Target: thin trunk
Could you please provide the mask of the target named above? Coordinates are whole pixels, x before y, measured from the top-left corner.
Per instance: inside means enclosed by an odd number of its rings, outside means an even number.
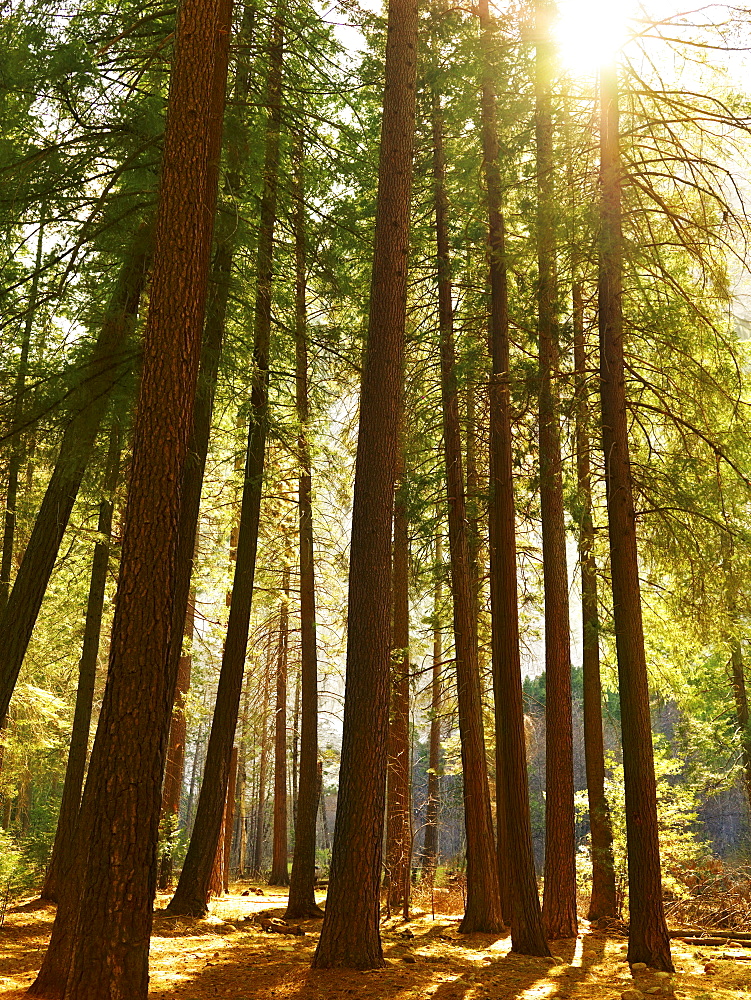
[[[283,570],[282,588],[283,592],[280,610],[280,619],[276,674],[276,702],[274,726],[274,798],[272,867],[268,885],[289,886],[288,855],[287,764],[287,703],[289,582],[290,570],[287,562]]]
[[[238,760],[237,797],[236,810],[239,818],[238,855],[238,878],[244,878],[246,873],[247,837],[246,821],[247,817],[246,797],[247,789],[247,756],[248,734],[248,715],[250,687],[249,678],[245,681],[245,690],[241,722],[241,730],[242,734]]]
[[[131,363],[128,340],[135,324],[150,257],[150,233],[144,226],[138,233],[122,267],[99,334],[81,374],[79,382],[71,397],[71,418],[63,435],[55,466],[38,513],[0,623],[0,719],[6,713],[57,556],[60,545],[113,388]]]
[[[466,390],[466,495],[467,530],[470,572],[470,582],[472,601],[472,620],[477,633],[480,613],[480,533],[478,509],[480,491],[477,458],[477,434],[475,384],[471,377]]]
[[[191,767],[191,774],[188,797],[186,807],[186,816],[185,827],[189,836],[192,830],[194,817],[193,809],[199,772],[199,762],[203,733],[203,723],[200,721],[196,737],[195,750]]]
[[[368,335],[362,382],[351,532],[346,685],[339,793],[326,915],[312,965],[318,968],[341,966],[372,969],[384,965],[379,929],[379,895],[383,833],[389,699],[392,516],[402,396],[413,150],[415,126],[415,86],[417,62],[418,3],[414,0],[390,0],[386,40],[385,78]]]
[[[435,584],[433,618],[433,650],[428,770],[426,821],[421,865],[425,876],[432,880],[438,862],[438,820],[440,805],[440,787],[439,778],[440,756],[441,666],[442,658],[442,633],[441,622],[443,558],[442,549],[442,536],[438,531],[435,541]]]
[[[456,655],[457,687],[462,758],[464,807],[467,850],[467,895],[465,912],[459,931],[497,933],[503,926],[497,858],[495,850],[483,726],[474,596],[472,590],[469,546],[468,542],[454,345],[452,297],[447,223],[448,205],[445,187],[445,168],[443,146],[443,121],[438,94],[433,91],[432,110],[433,156],[438,278],[442,403],[448,510],[449,542]]]
[[[492,64],[493,28],[486,0],[480,0],[479,11],[482,28],[483,63],[481,112],[484,167],[487,191],[490,257],[490,344],[492,364],[490,391],[490,561],[494,692],[495,697],[498,848],[504,915],[510,911],[512,950],[523,954],[550,955],[544,934],[535,873],[530,817],[519,642],[509,358],[509,327],[504,224],[501,208],[501,183]]]
[[[238,773],[238,747],[234,745],[230,761],[230,771],[225,809],[224,830],[223,883],[223,893],[229,893],[230,869],[233,839],[236,794]]]
[[[262,714],[260,734],[260,757],[258,779],[258,790],[256,824],[254,840],[253,863],[253,871],[256,876],[260,875],[263,863],[263,856],[264,836],[267,757],[267,728],[269,675],[270,671],[270,651],[267,659],[262,706]]]
[[[2,558],[0,565],[0,617],[5,610],[10,592],[10,583],[13,561],[19,474],[24,453],[23,441],[20,430],[25,402],[25,391],[31,339],[37,305],[39,281],[41,271],[45,225],[46,206],[43,205],[40,215],[35,264],[30,289],[21,343],[21,349],[13,396],[12,441],[9,462],[3,531]]]
[[[602,716],[602,698],[600,674],[597,569],[595,561],[590,462],[589,413],[584,332],[584,316],[580,284],[575,279],[573,287],[573,318],[576,418],[576,450],[578,497],[580,514],[579,533],[579,555],[581,571],[583,688],[584,742],[590,826],[592,871],[592,890],[588,914],[589,921],[617,916],[617,907],[612,825],[609,806],[605,791],[605,770]]]
[[[97,526],[98,538],[94,550],[81,656],[79,663],[79,675],[70,745],[57,828],[50,861],[40,896],[46,900],[57,901],[59,880],[71,865],[76,823],[81,800],[89,741],[90,727],[108,569],[115,493],[119,474],[122,445],[120,424],[115,418],[112,425]]]
[[[568,584],[561,456],[558,380],[559,354],[557,308],[555,170],[552,100],[553,47],[549,22],[553,8],[549,0],[536,0],[535,119],[536,136],[539,376],[539,435],[540,495],[545,617],[546,714],[546,837],[543,918],[547,938],[553,940],[577,936],[573,738]]]
[[[171,914],[205,915],[208,906],[209,884],[220,833],[229,772],[230,757],[238,718],[253,592],[268,420],[268,375],[271,326],[271,291],[273,275],[273,247],[277,197],[283,49],[284,0],[277,5],[273,30],[267,94],[268,115],[257,263],[257,280],[254,325],[254,368],[244,484],[231,605],[215,707],[195,825],[177,888],[168,909]]]
[[[726,607],[729,624],[727,639],[730,650],[730,660],[731,678],[737,725],[741,742],[741,749],[743,765],[743,778],[748,805],[751,811],[751,728],[749,724],[749,710],[745,674],[745,668],[740,633],[740,626],[737,603],[738,586],[734,568],[733,541],[729,535],[724,535],[722,541],[722,563],[725,585],[725,595]]]
[[[617,70],[612,66],[601,69],[601,174],[599,300],[600,364],[603,448],[605,463],[615,633],[619,676],[624,772],[630,920],[628,960],[668,971],[673,969],[663,906],[649,693],[642,620],[636,534],[629,450],[624,358],[622,298],[623,249],[621,202],[621,178]]]
[[[292,813],[292,821],[295,840],[297,836],[297,811],[298,789],[299,745],[300,710],[301,680],[301,674],[299,671],[296,676],[292,734],[292,771],[291,775]]]
[[[78,855],[60,899],[50,947],[31,993],[74,1000],[147,999],[148,960],[157,869],[156,851],[163,770],[175,682],[166,669],[171,627],[181,476],[187,452],[198,371],[216,194],[209,184],[209,161],[222,127],[231,3],[184,0],[179,10],[168,107],[155,238],[154,271],[146,332],[108,677],[78,824]]]
[[[404,478],[401,487],[397,489],[394,507],[392,588],[393,610],[391,680],[391,707],[388,737],[387,809],[386,850],[386,879],[389,907],[395,910],[405,899],[406,874],[409,866],[409,816],[411,811],[409,797],[409,614],[408,590],[409,540]]]

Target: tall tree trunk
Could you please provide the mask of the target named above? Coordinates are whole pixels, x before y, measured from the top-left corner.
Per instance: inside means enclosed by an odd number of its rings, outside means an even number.
[[[601,401],[614,612],[622,727],[628,864],[630,924],[628,962],[643,962],[658,969],[673,971],[663,906],[649,694],[643,632],[635,521],[629,451],[625,380],[622,299],[623,248],[621,204],[621,178],[617,71],[613,65],[601,69],[600,81],[601,117],[601,160],[600,253],[598,294],[599,312]]]
[[[257,263],[257,280],[254,325],[254,369],[244,482],[231,605],[215,707],[195,825],[177,888],[167,910],[172,914],[206,915],[208,905],[209,885],[221,827],[229,772],[230,758],[238,717],[253,591],[268,420],[268,373],[271,326],[271,292],[273,273],[273,246],[277,196],[285,1],[277,3],[273,30],[267,92],[268,115]]]
[[[391,667],[391,706],[388,739],[386,862],[386,878],[389,908],[394,910],[403,902],[408,885],[409,849],[411,845],[409,834],[410,801],[409,734],[409,604],[408,595],[409,549],[408,518],[406,506],[406,484],[403,473],[404,463],[403,457],[399,464],[402,471],[402,482],[396,493],[394,506],[392,582],[393,613]]]
[[[98,539],[95,545],[87,605],[73,724],[68,758],[58,821],[51,857],[40,898],[56,902],[61,875],[68,870],[73,858],[75,828],[81,799],[88,748],[91,718],[108,569],[115,493],[119,474],[122,445],[120,422],[115,418],[112,424],[97,525]]]
[[[185,761],[185,744],[187,727],[186,712],[186,702],[190,687],[192,664],[192,652],[183,652],[178,661],[177,679],[166,759],[162,801],[161,834],[162,839],[158,885],[161,890],[168,889],[172,880],[174,839],[177,831]],[[183,640],[191,641],[194,629],[196,590],[193,586],[183,624]]]
[[[6,713],[57,556],[60,545],[113,388],[131,362],[127,343],[135,323],[150,256],[150,234],[144,226],[136,235],[120,273],[103,321],[102,327],[70,400],[72,415],[63,435],[55,466],[40,507],[13,586],[0,621],[0,719]]]
[[[466,489],[467,530],[470,571],[470,579],[473,611],[471,617],[477,634],[480,614],[480,530],[478,508],[480,494],[479,477],[477,461],[477,427],[475,385],[474,380],[471,376],[466,389]]]
[[[292,731],[292,757],[291,780],[292,810],[292,823],[295,839],[297,835],[297,815],[299,755],[301,676],[299,671],[296,675]]]
[[[199,723],[195,744],[195,750],[191,767],[191,775],[186,806],[186,820],[185,827],[189,836],[191,834],[194,818],[194,811],[195,793],[199,775],[199,759],[201,754],[201,750],[203,735],[203,724],[201,720]]]
[[[9,461],[3,530],[2,557],[0,564],[0,616],[4,612],[9,597],[14,548],[19,474],[24,453],[23,440],[20,432],[25,402],[25,391],[31,340],[37,305],[39,282],[41,272],[47,205],[43,205],[40,215],[35,263],[29,294],[13,397],[12,440]]]
[[[233,746],[230,762],[230,770],[224,820],[224,833],[223,880],[223,890],[225,894],[229,892],[235,811],[238,770],[238,746]]]
[[[438,820],[440,805],[440,785],[439,781],[440,751],[441,672],[442,654],[442,636],[441,619],[443,559],[441,534],[437,531],[435,541],[435,583],[433,617],[433,645],[430,724],[428,762],[426,820],[421,865],[424,875],[432,881],[438,861]]]
[[[575,421],[578,498],[580,514],[579,533],[579,556],[581,571],[583,688],[584,742],[591,840],[592,888],[588,916],[589,921],[617,916],[617,908],[612,826],[609,806],[605,791],[605,771],[599,649],[599,629],[596,562],[594,552],[595,535],[592,514],[589,423],[589,409],[584,332],[584,316],[581,287],[578,281],[573,282],[573,322],[576,414]]]
[[[299,781],[295,812],[295,843],[286,916],[290,919],[321,916],[322,912],[315,901],[316,821],[320,788],[318,777],[318,710],[315,577],[312,499],[312,467],[309,437],[309,422],[306,279],[307,256],[305,218],[304,151],[300,137],[296,151],[293,195],[295,199],[294,222],[296,281],[295,303],[296,393],[296,412],[298,423],[298,450],[299,472],[298,490],[301,649],[300,689],[301,693],[300,728]]]
[[[725,534],[722,538],[722,565],[725,587],[725,600],[729,626],[726,638],[730,651],[731,682],[735,707],[736,721],[740,737],[743,766],[743,778],[749,810],[751,814],[751,728],[749,724],[749,711],[744,662],[740,633],[738,609],[738,585],[734,565],[734,547],[731,535]]]
[[[209,185],[209,157],[217,146],[223,114],[231,3],[184,0],[179,11],[165,136],[155,242],[154,271],[146,333],[108,678],[79,819],[80,853],[60,902],[48,954],[54,970],[45,965],[31,992],[44,996],[64,994],[65,1000],[147,999],[148,957],[157,869],[156,851],[163,770],[175,682],[166,669],[171,626],[181,475],[186,457],[197,379],[216,192]]]
[[[490,257],[490,342],[492,365],[490,389],[490,559],[494,692],[495,697],[498,847],[504,915],[510,909],[512,950],[524,954],[548,956],[537,889],[531,834],[519,643],[514,492],[513,488],[508,313],[504,223],[501,208],[501,184],[492,63],[493,29],[486,0],[479,0],[479,12],[482,28],[483,63],[481,113],[484,167],[487,191]]]
[[[537,186],[538,327],[539,365],[539,449],[541,522],[545,613],[546,718],[546,842],[543,905],[543,921],[548,939],[572,938],[577,936],[573,740],[568,583],[561,458],[558,381],[559,357],[557,308],[555,170],[552,104],[552,80],[554,57],[550,20],[554,9],[549,0],[536,0],[535,114]]]
[[[238,757],[237,794],[236,810],[238,817],[238,849],[237,853],[238,867],[238,878],[244,878],[246,873],[247,845],[247,814],[246,801],[247,767],[248,725],[248,716],[250,685],[246,677],[241,720],[242,734]]]
[[[313,965],[318,968],[338,966],[374,969],[384,964],[378,923],[389,707],[392,515],[402,397],[412,168],[415,122],[418,8],[417,0],[389,0],[386,45],[385,78],[368,336],[361,390],[350,553],[346,686],[339,790],[327,907]]]
[[[263,693],[262,714],[260,725],[260,755],[258,779],[258,792],[255,835],[254,834],[253,871],[255,875],[260,875],[263,863],[264,831],[266,803],[267,738],[268,695],[270,666],[270,647],[267,659]]]
[[[433,159],[437,250],[442,404],[448,508],[449,542],[453,605],[460,735],[462,755],[463,788],[467,854],[467,896],[465,914],[459,928],[460,932],[498,932],[503,926],[497,858],[495,850],[484,738],[481,691],[477,650],[476,605],[472,585],[463,475],[458,397],[455,366],[452,296],[448,242],[442,114],[438,94],[433,91],[432,104]]]
[[[289,877],[287,855],[288,851],[287,768],[287,694],[288,648],[289,586],[290,569],[287,562],[283,570],[283,576],[276,672],[276,701],[274,731],[274,795],[272,868],[268,885],[289,886]]]

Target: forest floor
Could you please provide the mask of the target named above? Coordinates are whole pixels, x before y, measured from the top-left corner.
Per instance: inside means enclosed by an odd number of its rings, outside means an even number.
[[[459,914],[416,911],[409,923],[395,918],[384,921],[382,931],[386,967],[376,971],[310,970],[310,963],[320,931],[320,921],[303,921],[304,937],[263,932],[256,922],[259,914],[282,917],[287,895],[264,885],[262,895],[241,895],[251,887],[245,883],[233,886],[229,895],[214,901],[208,919],[166,918],[156,912],[152,942],[150,1000],[209,1000],[216,997],[249,1000],[483,1000],[487,997],[505,1000],[619,1000],[628,990],[641,990],[626,1000],[656,1000],[665,993],[665,980],[642,973],[632,978],[626,959],[626,939],[591,928],[583,920],[579,938],[552,944],[553,960],[511,955],[509,936],[457,934]],[[746,947],[700,947],[673,941],[673,955],[677,973],[672,977],[675,996],[687,1000],[751,1000],[751,940]],[[0,1000],[20,1000],[42,961],[54,915],[53,906],[31,902],[9,910],[0,933]],[[165,906],[169,896],[160,896],[156,907]]]

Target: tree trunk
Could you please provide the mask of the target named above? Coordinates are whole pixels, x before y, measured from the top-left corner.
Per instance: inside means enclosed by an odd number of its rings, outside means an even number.
[[[281,604],[276,676],[276,701],[274,735],[274,796],[272,868],[268,885],[289,886],[287,824],[288,817],[287,802],[287,693],[288,647],[289,585],[290,566],[286,563],[283,570],[283,595]]]
[[[3,614],[0,618],[0,719],[6,713],[57,556],[60,545],[113,388],[131,362],[128,340],[134,326],[150,257],[150,235],[144,226],[138,233],[122,267],[99,334],[71,399],[72,416],[64,432],[57,459]]]
[[[172,882],[174,840],[177,830],[185,760],[186,720],[185,708],[190,686],[192,666],[192,652],[181,654],[178,663],[176,689],[172,713],[162,796],[161,834],[162,840],[158,886],[160,890],[167,890]],[[195,614],[196,591],[193,587],[183,625],[183,639],[190,641],[193,635]]]
[[[167,910],[172,914],[206,915],[208,905],[209,885],[221,827],[229,772],[230,757],[238,718],[253,592],[263,478],[268,415],[268,375],[271,323],[271,290],[273,274],[273,247],[277,192],[283,48],[284,1],[279,0],[273,30],[267,94],[268,115],[257,263],[258,271],[254,323],[254,368],[245,473],[231,605],[215,707],[195,825],[177,888]]]
[[[46,209],[44,204],[40,214],[35,265],[30,288],[26,315],[21,342],[21,349],[13,396],[12,440],[9,461],[3,530],[2,559],[0,563],[0,617],[4,611],[8,601],[13,560],[19,474],[24,452],[21,429],[25,400],[25,390],[32,331],[36,312],[43,251]]]
[[[248,677],[245,682],[245,689],[241,722],[242,728],[242,734],[238,757],[237,791],[236,811],[238,815],[238,878],[244,878],[246,874],[247,840],[246,822],[247,818],[246,799],[247,771],[248,717],[250,684]]]
[[[270,670],[270,647],[267,658],[262,707],[262,715],[260,729],[260,756],[258,782],[258,796],[253,857],[253,871],[256,876],[260,875],[263,863],[264,830],[267,757],[267,727],[269,674]]]
[[[594,552],[595,537],[592,510],[590,462],[589,415],[584,332],[584,320],[581,287],[575,279],[573,286],[573,319],[576,421],[576,450],[578,497],[580,514],[579,535],[579,556],[581,571],[584,741],[590,826],[592,873],[592,890],[588,914],[589,921],[617,916],[617,908],[612,826],[609,806],[605,791],[605,771],[599,650],[599,630],[597,584],[597,570]]]
[[[519,644],[514,492],[513,488],[508,313],[504,223],[501,208],[501,183],[492,64],[493,28],[486,0],[480,0],[479,11],[482,28],[483,63],[481,112],[484,167],[487,190],[490,256],[490,341],[492,365],[490,392],[490,565],[494,693],[495,697],[498,847],[504,915],[510,909],[512,950],[519,953],[544,956],[550,955],[543,929],[537,888],[531,834]]]
[[[495,851],[485,748],[477,644],[476,604],[472,586],[466,514],[454,345],[452,297],[447,225],[448,204],[445,188],[445,170],[443,146],[443,123],[439,97],[434,90],[432,101],[433,161],[437,249],[442,404],[448,508],[449,542],[456,655],[457,687],[462,758],[464,807],[467,850],[467,896],[465,913],[459,931],[497,933],[503,926],[497,857]]]
[[[181,475],[187,451],[197,379],[216,192],[209,187],[209,158],[222,124],[231,4],[184,0],[179,12],[165,136],[155,243],[154,268],[135,433],[108,678],[80,814],[80,854],[58,908],[48,957],[57,952],[57,976],[44,983],[46,967],[36,981],[35,995],[60,995],[63,982],[65,1000],[147,999],[148,957],[157,869],[156,851],[163,768],[175,682],[166,669],[171,626]]]
[[[673,968],[663,908],[649,694],[643,632],[635,521],[628,439],[623,336],[622,291],[623,254],[617,70],[612,66],[601,68],[601,162],[600,251],[598,300],[599,308],[601,401],[614,612],[622,727],[629,885],[629,963],[640,962],[670,972]]]
[[[408,599],[409,541],[405,491],[406,483],[402,477],[402,484],[396,493],[394,508],[392,582],[393,614],[391,668],[391,705],[388,738],[386,861],[386,880],[389,910],[396,910],[405,900],[410,856],[409,820],[411,809],[410,797],[409,738],[409,603]],[[403,459],[399,463],[402,471],[404,467]]]
[[[421,864],[423,875],[432,881],[438,861],[438,821],[440,802],[439,768],[440,764],[440,733],[442,636],[441,619],[443,559],[441,534],[437,531],[435,542],[435,583],[433,617],[433,649],[428,769],[426,817],[424,839]]]
[[[298,492],[301,644],[301,667],[298,687],[301,697],[299,747],[299,781],[295,809],[295,841],[286,918],[293,919],[322,916],[322,912],[315,900],[316,822],[320,785],[318,778],[318,704],[314,546],[312,504],[312,471],[308,425],[309,421],[306,281],[307,251],[305,235],[304,162],[302,139],[297,141],[293,195],[295,200],[294,228],[296,272],[295,319],[296,374],[296,412],[298,423],[298,450],[299,472]]]
[[[224,894],[229,892],[230,873],[233,838],[236,794],[238,771],[238,746],[233,746],[230,762],[230,771],[225,809],[224,828],[223,887]]]
[[[361,391],[350,553],[347,668],[339,792],[327,908],[312,966],[319,968],[338,966],[373,969],[384,965],[378,925],[389,706],[392,515],[402,395],[413,147],[414,143],[418,8],[417,0],[390,0],[386,42],[385,80],[368,335]]]
[[[98,537],[93,558],[81,656],[79,663],[79,676],[70,746],[57,827],[50,861],[40,897],[46,900],[56,901],[61,874],[67,871],[73,859],[74,837],[85,773],[104,601],[107,579],[115,493],[119,474],[122,445],[120,422],[115,418],[112,425],[97,526]]]
[[[558,378],[559,358],[557,310],[555,169],[552,108],[552,81],[554,54],[549,22],[552,8],[549,0],[537,0],[535,7],[536,25],[535,102],[537,205],[539,389],[539,438],[540,492],[545,618],[546,710],[546,838],[543,919],[546,935],[550,940],[577,937],[573,739],[568,586],[560,438]]]

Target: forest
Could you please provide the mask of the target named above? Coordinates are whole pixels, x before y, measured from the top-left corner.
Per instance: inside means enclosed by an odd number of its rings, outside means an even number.
[[[384,0],[0,1],[0,1000],[203,1000],[207,997],[648,1000],[648,996],[751,999],[751,736],[747,660],[751,654],[751,213],[751,9],[664,0]]]

